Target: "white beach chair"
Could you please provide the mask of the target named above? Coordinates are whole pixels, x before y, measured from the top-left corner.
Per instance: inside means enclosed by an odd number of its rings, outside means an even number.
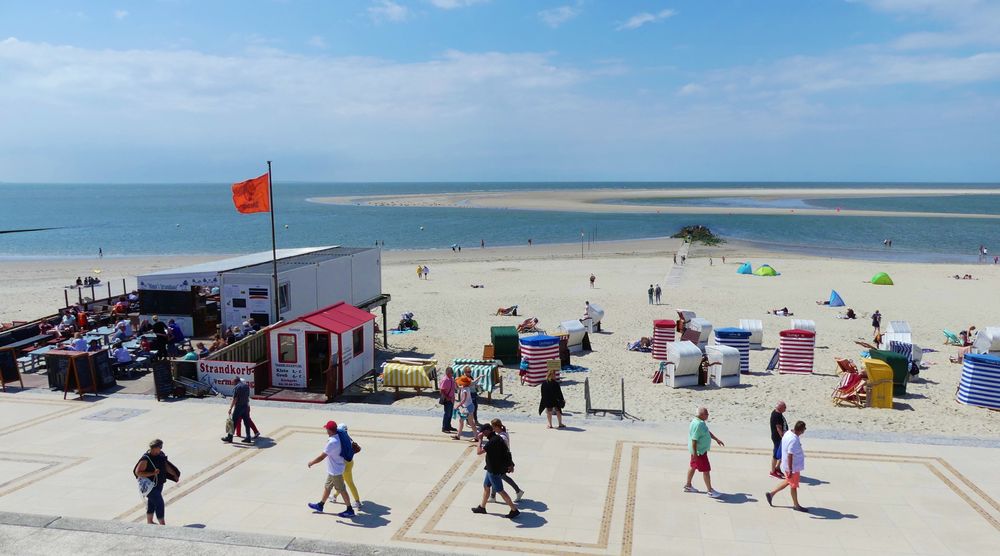
[[[749,330],[751,333],[749,340],[751,350],[752,349],[758,350],[762,349],[763,325],[762,320],[752,319],[739,319],[739,328]]]
[[[730,387],[739,385],[740,381],[740,354],[738,349],[730,346],[720,345],[710,345],[706,347],[706,353],[709,364],[709,384],[714,384],[719,387]]]
[[[811,320],[803,319],[791,319],[791,329],[804,330],[816,332],[816,328],[815,321]]]
[[[674,388],[698,385],[700,366],[702,358],[702,352],[696,345],[688,341],[668,342],[667,347],[667,359],[665,363],[665,375],[662,382],[669,387]],[[738,355],[737,357],[737,373],[738,371]]]

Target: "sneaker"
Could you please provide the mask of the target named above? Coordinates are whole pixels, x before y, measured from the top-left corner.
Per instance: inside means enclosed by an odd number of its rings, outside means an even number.
[[[231,435],[226,435],[228,436],[221,437],[222,442],[231,443],[233,438]]]
[[[489,497],[488,501],[492,503],[497,503],[497,499],[495,494]]]
[[[516,493],[515,501],[521,501],[522,498],[524,494],[524,491],[520,490],[519,489]]]
[[[356,514],[353,508],[349,507],[347,509],[337,514],[338,517],[346,518],[349,517],[354,517]]]
[[[765,492],[765,497],[769,505],[773,507],[773,501],[772,503],[773,498],[773,494],[771,492],[767,492],[766,494]]]
[[[476,506],[471,509],[472,512],[478,514],[485,514],[487,513],[486,509],[482,506]]]
[[[308,503],[308,507],[314,511],[322,513],[324,509],[324,504],[325,503],[322,502],[318,503]]]
[[[354,509],[357,511],[361,511],[362,507],[362,501],[358,500],[354,502]]]
[[[713,489],[709,490],[707,494],[711,498],[720,498],[722,495],[718,492]]]
[[[515,509],[512,509],[505,517],[509,519],[512,519],[516,517],[520,514],[519,510]]]
[[[784,477],[780,472],[776,471],[772,471],[768,474],[771,476],[777,479],[784,479]]]
[[[245,438],[241,441],[245,444],[252,444],[254,443],[254,439],[250,437],[246,437],[248,438]]]
[[[683,489],[684,493],[696,493],[699,491],[698,490],[691,486],[689,486],[685,485]]]

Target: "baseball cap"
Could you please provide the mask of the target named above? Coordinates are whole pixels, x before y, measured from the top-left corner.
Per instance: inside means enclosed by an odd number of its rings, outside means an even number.
[[[325,424],[325,428],[328,430],[336,430],[338,425],[335,421],[331,420]]]

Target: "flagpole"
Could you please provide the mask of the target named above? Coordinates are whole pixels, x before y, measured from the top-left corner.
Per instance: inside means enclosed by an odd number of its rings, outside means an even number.
[[[271,227],[272,249],[272,276],[273,298],[273,317],[270,324],[276,323],[279,319],[279,292],[277,274],[276,243],[273,194],[273,186],[271,176],[271,161],[267,160],[268,172],[268,187]]]

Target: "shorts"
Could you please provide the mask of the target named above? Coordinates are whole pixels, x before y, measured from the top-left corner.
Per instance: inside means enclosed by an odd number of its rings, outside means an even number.
[[[789,486],[796,489],[799,488],[800,482],[800,478],[801,472],[796,472],[792,473],[786,473],[786,481]]]
[[[342,475],[328,475],[327,479],[325,483],[325,488],[335,491],[342,494],[346,492],[346,486]]]
[[[707,472],[711,471],[711,468],[707,452],[700,455],[691,455],[690,462],[690,467],[700,472]]]
[[[498,493],[503,492],[503,483],[502,479],[503,475],[499,474],[491,473],[487,471],[484,478],[483,486],[492,488],[493,492]]]
[[[779,440],[778,442],[774,442],[773,457],[776,460],[781,460],[781,443]]]

